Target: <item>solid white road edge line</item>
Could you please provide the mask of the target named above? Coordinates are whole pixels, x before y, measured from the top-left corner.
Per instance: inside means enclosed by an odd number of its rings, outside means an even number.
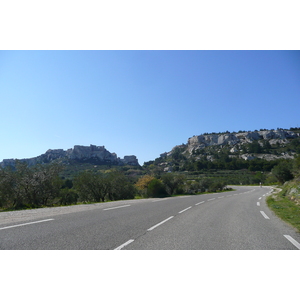
[[[8,226],[0,228],[0,230],[11,228],[23,226],[34,224],[44,222],[51,221],[55,219],[45,219],[47,220],[42,220],[38,221],[30,222],[16,225]]]
[[[263,212],[265,211],[260,211],[260,212],[264,217],[266,219],[271,219]]]
[[[135,240],[131,239],[129,240],[125,243],[114,249],[115,250],[120,250],[134,241]]]
[[[172,216],[159,223],[148,229],[147,231],[150,231],[159,226],[166,222],[174,217],[175,216]]]
[[[110,208],[102,209],[105,210],[110,210],[119,208],[131,206],[129,205],[122,205],[124,206],[119,206]]]
[[[284,235],[284,237],[288,239],[294,246],[300,250],[300,243],[299,243],[290,236],[288,235]]]
[[[196,205],[196,206],[205,202],[206,201],[202,201],[200,202],[194,205]]]
[[[191,208],[191,206],[179,212],[179,214],[180,214],[187,210]]]

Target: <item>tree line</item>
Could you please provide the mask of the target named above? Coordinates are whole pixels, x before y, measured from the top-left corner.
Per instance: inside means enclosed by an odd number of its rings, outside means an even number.
[[[59,176],[64,166],[57,164],[38,164],[33,166],[29,166],[24,162],[17,161],[15,168],[10,167],[0,168],[0,209],[21,209],[74,204],[110,201],[148,197],[161,197],[170,196],[178,194],[188,194],[209,191],[213,192],[222,190],[226,187],[226,183],[210,179],[202,179],[188,180],[186,176],[182,174],[166,173],[158,176],[144,175],[131,179],[119,170],[113,169],[102,171],[93,171],[91,170],[79,172],[73,179],[64,179]]]
[[[206,192],[217,192],[227,189],[227,185],[232,184],[241,184],[278,183],[282,184],[287,181],[292,179],[300,174],[300,154],[295,160],[281,160],[274,166],[269,174],[262,172],[255,172],[251,178],[246,175],[225,175],[218,177],[213,174],[189,176],[186,174],[173,172],[169,173],[146,174],[141,176],[133,177],[127,176],[119,170],[115,169],[111,169],[103,171],[96,170],[80,171],[72,180],[68,179],[64,179],[60,177],[63,167],[61,164],[38,164],[34,166],[29,166],[24,162],[17,162],[15,168],[10,167],[0,168],[0,207],[2,210],[9,209],[20,209],[51,206],[110,201],[149,197],[164,197],[182,194],[194,194]]]
[[[146,175],[142,177],[140,177],[136,184],[137,190],[140,196],[145,197],[163,197],[184,194],[194,194],[206,192],[216,192],[225,190],[227,187],[226,182],[223,180],[208,178],[197,178],[189,179],[186,175],[182,174],[170,173],[165,173],[161,175],[156,177],[150,175]]]
[[[72,180],[60,178],[60,174],[64,167],[59,164],[39,164],[31,166],[24,162],[17,161],[15,167],[0,168],[0,207],[3,209],[19,209],[61,205],[66,205],[75,204],[79,202],[99,202],[109,200],[129,199],[135,197],[136,189],[126,176],[119,171],[112,169],[105,173],[101,172],[84,171],[77,174]]]
[[[47,165],[37,165],[30,167],[25,163],[17,161],[15,168],[10,167],[2,168],[0,170],[0,207],[7,208],[21,208],[32,207],[47,206],[52,199],[58,196],[62,183],[62,181],[58,175],[61,170],[61,166],[57,164]]]

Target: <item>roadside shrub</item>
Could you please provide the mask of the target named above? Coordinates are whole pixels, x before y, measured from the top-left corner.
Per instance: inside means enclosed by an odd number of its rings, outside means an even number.
[[[221,191],[225,188],[225,184],[223,182],[219,182],[215,181],[211,183],[208,188],[208,192],[214,192]]]
[[[78,200],[79,196],[77,192],[71,189],[65,188],[60,191],[60,205],[65,205],[76,204]]]
[[[170,173],[165,173],[167,174],[163,174],[161,178],[166,190],[169,195],[172,195],[177,193],[183,190],[183,185],[186,180],[185,176],[183,175],[177,175]]]
[[[59,194],[60,189],[62,185],[62,181],[59,176],[63,166],[56,164],[43,165],[39,164],[31,167],[26,164],[28,163],[17,161],[15,168],[0,168],[0,193],[1,205],[5,208],[13,208],[17,209],[34,207],[47,206],[49,201],[51,201],[56,198]]]
[[[153,179],[148,185],[147,192],[147,196],[150,197],[163,197],[167,195],[167,192],[164,185],[161,180],[157,179]]]
[[[279,164],[272,169],[272,173],[281,184],[282,184],[287,181],[292,180],[294,177],[291,171],[292,167],[291,162],[285,160],[285,161],[280,162]]]
[[[139,179],[135,185],[136,188],[139,193],[143,196],[147,196],[148,194],[148,187],[151,181],[155,179],[155,177],[149,175],[145,175],[140,178]]]

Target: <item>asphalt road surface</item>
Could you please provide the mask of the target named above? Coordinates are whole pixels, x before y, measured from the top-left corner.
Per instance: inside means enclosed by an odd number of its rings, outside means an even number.
[[[279,219],[267,207],[265,201],[266,196],[273,190],[269,187],[261,187],[238,186],[235,191],[213,194],[154,199],[129,200],[95,204],[65,207],[40,209],[0,213],[0,249],[45,249],[49,250],[53,249],[122,250],[158,250],[162,249],[173,250],[188,249],[223,250],[229,249],[236,250],[251,249],[268,250],[300,250],[300,234],[294,229]]]

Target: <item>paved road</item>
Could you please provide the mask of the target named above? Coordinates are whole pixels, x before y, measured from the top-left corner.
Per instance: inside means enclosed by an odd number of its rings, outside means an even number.
[[[268,208],[265,203],[265,198],[272,188],[267,187],[239,187],[235,191],[217,194],[212,194],[171,198],[132,200],[96,204],[0,213],[0,249],[114,249],[118,250],[143,249],[207,249],[286,249],[295,250],[300,249],[300,235],[294,229],[277,218]]]

